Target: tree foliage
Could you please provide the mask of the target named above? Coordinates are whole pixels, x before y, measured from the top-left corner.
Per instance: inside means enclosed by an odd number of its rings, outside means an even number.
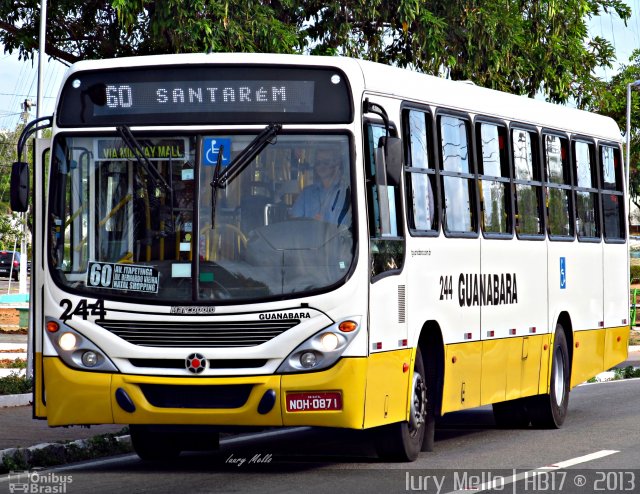
[[[632,54],[629,60],[629,64],[622,65],[619,73],[613,77],[609,82],[601,84],[599,96],[590,109],[611,117],[617,122],[620,128],[626,131],[627,119],[626,111],[627,105],[627,85],[640,79],[640,49],[636,49]],[[638,208],[640,208],[640,127],[640,95],[636,89],[631,94],[631,99],[630,168],[629,190],[631,199]]]
[[[46,51],[51,57],[63,61],[161,53],[237,51],[347,55],[411,68],[433,74],[443,74],[455,79],[469,79],[479,85],[531,96],[542,91],[550,101],[563,102],[573,99],[580,106],[592,105],[599,85],[593,71],[599,67],[610,67],[615,58],[612,44],[601,38],[588,36],[587,18],[614,10],[624,21],[630,17],[630,8],[621,0],[335,0],[168,0],[160,2],[145,0],[60,0],[49,2]],[[0,0],[0,40],[8,51],[18,50],[22,58],[31,58],[38,43],[39,0]]]

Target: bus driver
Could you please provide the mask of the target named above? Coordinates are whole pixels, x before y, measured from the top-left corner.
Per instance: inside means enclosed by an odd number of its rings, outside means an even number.
[[[350,206],[350,188],[342,179],[343,172],[340,158],[335,150],[331,148],[323,148],[317,151],[314,169],[314,183],[304,188],[292,206],[290,212],[291,217],[310,218],[339,225],[349,223],[348,215]]]

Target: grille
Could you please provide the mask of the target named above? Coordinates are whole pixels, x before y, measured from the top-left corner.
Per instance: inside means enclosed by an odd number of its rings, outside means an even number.
[[[300,323],[299,319],[278,320],[240,321],[213,322],[209,321],[199,322],[143,321],[121,321],[113,320],[97,322],[100,326],[130,343],[141,346],[156,347],[188,348],[199,347],[207,348],[226,347],[247,347],[260,345],[272,339]]]
[[[267,359],[242,359],[238,360],[208,360],[208,367],[212,369],[231,369],[254,368],[258,368],[262,367],[267,363]],[[135,367],[148,368],[185,369],[185,359],[129,359],[130,363]]]
[[[253,387],[253,384],[233,385],[218,385],[214,386],[202,385],[174,385],[140,384],[140,388],[146,398],[153,406],[161,408],[240,408],[246,403]]]

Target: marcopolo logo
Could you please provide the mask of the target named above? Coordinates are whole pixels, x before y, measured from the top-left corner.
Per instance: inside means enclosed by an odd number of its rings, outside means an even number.
[[[205,369],[207,365],[207,361],[205,357],[201,354],[197,353],[193,353],[188,356],[186,360],[186,368],[191,372],[197,374],[202,373]]]
[[[63,475],[52,472],[43,473],[36,471],[11,471],[8,476],[10,493],[22,493],[53,494],[59,494],[68,492],[67,487],[73,480],[71,475]]]

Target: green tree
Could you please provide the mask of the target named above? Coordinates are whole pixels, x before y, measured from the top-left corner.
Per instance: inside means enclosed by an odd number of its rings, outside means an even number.
[[[627,86],[640,78],[640,49],[636,49],[632,54],[627,65],[622,65],[619,73],[613,77],[608,82],[600,84],[598,97],[590,109],[609,116],[615,120],[621,129],[625,130],[627,122],[626,112],[627,102]],[[629,190],[631,199],[636,206],[640,209],[640,94],[636,91],[632,91],[631,99],[630,168]]]
[[[587,18],[613,10],[625,21],[631,16],[630,8],[621,0],[412,0],[168,0],[161,2],[146,0],[62,0],[49,3],[46,51],[51,57],[68,62],[84,59],[160,53],[238,51],[290,53],[341,54],[412,68],[429,73],[447,75],[455,79],[469,79],[479,85],[531,96],[541,91],[551,101],[565,102],[572,98],[580,107],[592,104],[599,85],[593,69],[610,66],[616,57],[609,41],[588,35]],[[32,57],[37,44],[39,5],[38,0],[0,0],[0,40],[8,51],[18,50],[23,59]]]

